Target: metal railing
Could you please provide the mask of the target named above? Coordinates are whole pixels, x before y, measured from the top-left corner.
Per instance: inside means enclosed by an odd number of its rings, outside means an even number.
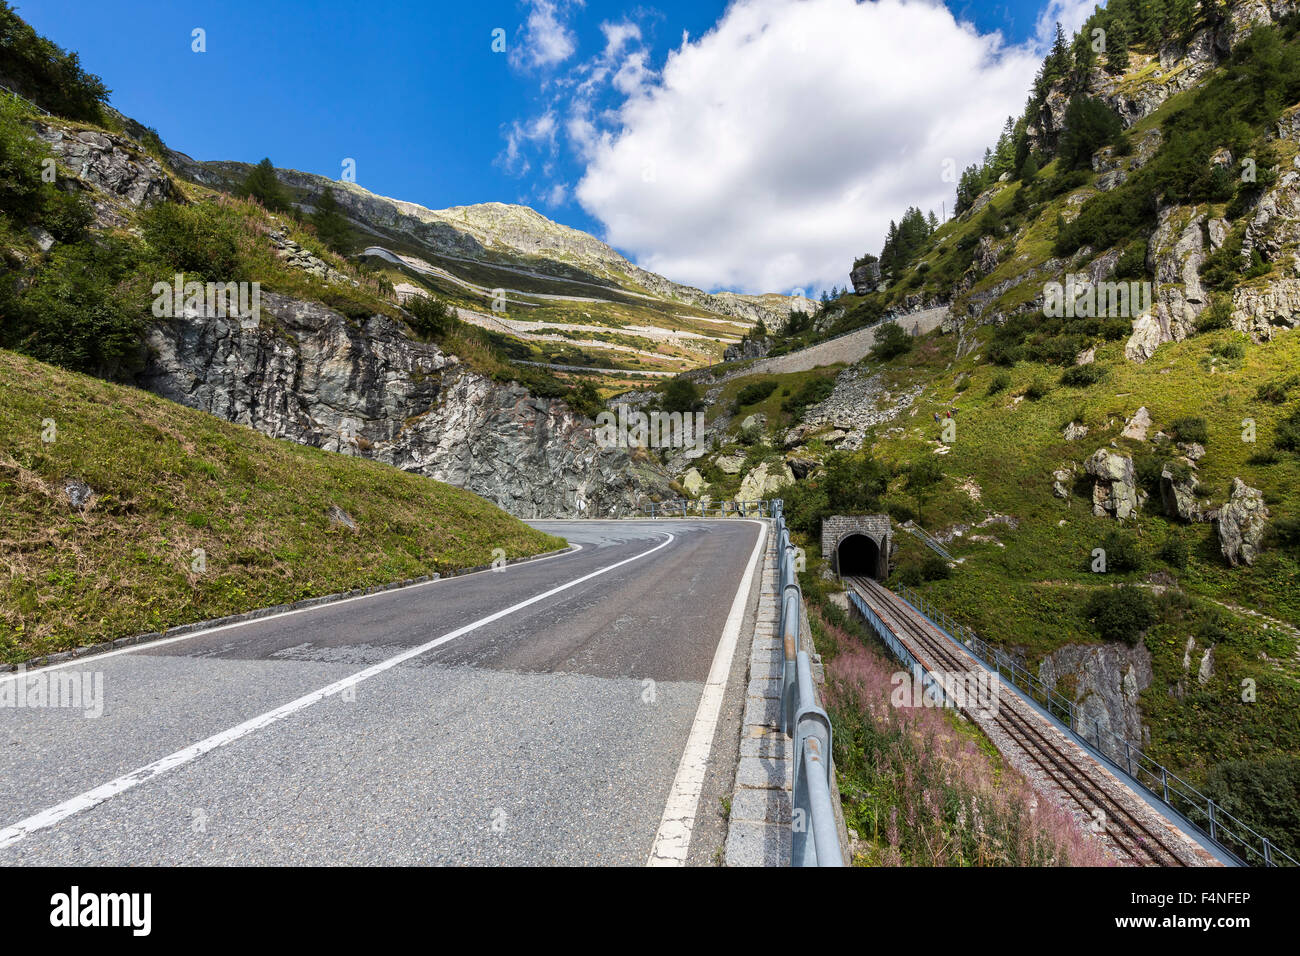
[[[1042,707],[1044,712],[1098,758],[1126,775],[1185,822],[1243,864],[1270,866],[1298,866],[1296,860],[1214,801],[1127,740],[1102,727],[1099,719],[1086,717],[1073,702],[1055,691],[1024,667],[908,587],[895,584],[894,591],[932,622],[945,636],[959,644]]]
[[[794,760],[792,830],[792,866],[844,866],[833,800],[832,728],[829,717],[818,702],[811,670],[811,657],[802,640],[803,599],[797,575],[798,549],[793,545],[783,517],[783,502],[778,498],[769,502],[777,540],[779,612],[778,636],[783,652],[781,728],[792,740]]]
[[[49,111],[38,105],[10,88],[6,86],[0,85],[0,93],[8,94],[12,98],[26,104],[29,108],[46,116],[52,115]]]
[[[900,524],[899,527],[917,537],[921,542],[947,560],[952,560],[952,555],[939,541],[914,522],[909,520]]]
[[[721,499],[716,501],[705,498],[699,499],[673,499],[663,502],[651,502],[643,505],[643,512],[654,518],[723,517],[773,517],[773,507],[779,504],[779,499],[775,500],[763,499],[742,501]]]

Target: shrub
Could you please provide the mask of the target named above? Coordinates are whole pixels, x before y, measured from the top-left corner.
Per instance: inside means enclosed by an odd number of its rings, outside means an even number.
[[[1060,380],[1062,385],[1073,387],[1087,387],[1106,380],[1109,376],[1107,370],[1094,363],[1072,366],[1063,373]]]
[[[409,299],[405,306],[410,315],[408,323],[418,338],[427,341],[439,340],[446,336],[453,326],[453,316],[447,305],[434,297],[423,295],[418,295]]]
[[[1267,402],[1278,406],[1286,402],[1289,397],[1291,390],[1300,384],[1300,374],[1283,380],[1267,383],[1258,387],[1256,398],[1259,401]]]
[[[1278,423],[1275,434],[1274,444],[1279,450],[1291,452],[1300,452],[1300,408],[1296,408],[1289,416]]]
[[[1011,376],[1003,372],[995,374],[988,387],[987,394],[991,396],[1002,392],[1009,388],[1012,382]]]
[[[748,383],[738,391],[733,404],[733,413],[746,406],[752,405],[764,400],[772,394],[777,384],[775,380]]]
[[[1205,793],[1224,810],[1273,839],[1278,847],[1294,857],[1300,856],[1300,759],[1291,755],[1260,760],[1244,760],[1221,763],[1211,769],[1206,780]]]
[[[1135,540],[1129,534],[1114,529],[1106,535],[1101,546],[1105,553],[1107,571],[1125,573],[1141,570],[1145,562],[1142,553]]]
[[[668,384],[665,390],[661,407],[663,411],[670,413],[678,412],[685,413],[697,411],[701,404],[701,400],[698,387],[690,380],[683,378],[674,378]]]
[[[1171,423],[1171,429],[1179,441],[1188,443],[1195,442],[1203,445],[1208,443],[1208,433],[1205,419],[1200,417],[1182,417]]]
[[[1158,557],[1167,564],[1178,569],[1185,569],[1189,558],[1189,549],[1182,537],[1176,534],[1170,534],[1165,539],[1158,552]]]
[[[1229,301],[1222,297],[1216,297],[1209,308],[1205,309],[1197,318],[1195,325],[1196,330],[1202,333],[1220,330],[1231,327],[1232,310]]]
[[[1035,380],[1026,389],[1024,393],[1025,397],[1031,401],[1038,401],[1045,397],[1050,391],[1050,386],[1039,380]]]
[[[1146,593],[1135,587],[1102,588],[1092,594],[1085,607],[1085,615],[1103,639],[1109,641],[1122,641],[1134,646],[1143,631],[1155,623],[1156,617],[1153,601]]]
[[[820,403],[829,398],[834,389],[834,380],[825,376],[806,380],[793,395],[783,401],[781,407],[783,411],[795,417],[799,416],[806,407]]]
[[[1233,360],[1238,360],[1244,358],[1246,351],[1244,344],[1241,340],[1235,338],[1214,348],[1213,353],[1220,357]]]
[[[246,280],[239,248],[241,232],[247,225],[236,212],[211,202],[189,205],[161,203],[144,213],[141,218],[145,239],[159,260],[177,271],[199,276],[208,280],[226,282]]]
[[[1147,242],[1139,239],[1128,244],[1116,263],[1114,275],[1115,279],[1141,279],[1147,275],[1146,259],[1147,255]]]
[[[122,287],[138,270],[138,252],[122,239],[106,238],[99,241],[57,246],[51,252],[47,263],[35,277],[30,288],[12,305],[17,314],[0,328],[0,343],[38,359],[80,372],[110,377],[136,366],[140,357],[143,309]]]
[[[891,322],[880,325],[876,333],[874,343],[869,353],[872,358],[878,361],[887,361],[905,354],[911,350],[913,345],[911,336],[898,323]]]

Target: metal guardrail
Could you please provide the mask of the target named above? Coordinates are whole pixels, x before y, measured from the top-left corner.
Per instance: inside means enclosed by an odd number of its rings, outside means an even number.
[[[778,549],[780,612],[778,635],[784,654],[782,698],[782,730],[792,738],[794,757],[792,833],[792,866],[844,866],[832,796],[832,727],[828,716],[818,703],[811,671],[811,658],[807,649],[801,647],[803,600],[797,574],[797,552],[784,521],[782,500],[774,499],[770,503]]]
[[[1047,686],[1043,681],[996,648],[905,585],[895,585],[894,590],[954,642],[958,643],[1041,706],[1048,716],[1105,763],[1122,772],[1189,825],[1245,865],[1296,866],[1300,864],[1265,837],[1241,821],[1129,741],[1103,729],[1096,718],[1091,719],[1092,737],[1088,735],[1087,719],[1071,701]]]
[[[832,792],[832,729],[829,717],[818,702],[811,670],[811,655],[800,645],[804,603],[797,575],[799,551],[792,542],[784,520],[782,499],[748,501],[676,499],[644,505],[643,510],[652,517],[674,518],[701,517],[772,517],[777,540],[779,612],[778,638],[783,649],[781,712],[781,730],[792,739],[794,759],[792,797],[792,867],[844,866]]]
[[[742,501],[720,499],[716,501],[703,499],[673,499],[663,502],[651,502],[643,505],[642,511],[653,518],[724,517],[773,517],[773,508],[780,505],[780,500],[771,500],[767,499]]]
[[[913,521],[907,521],[900,524],[899,527],[917,537],[921,542],[947,560],[952,560],[952,554],[936,539]]]

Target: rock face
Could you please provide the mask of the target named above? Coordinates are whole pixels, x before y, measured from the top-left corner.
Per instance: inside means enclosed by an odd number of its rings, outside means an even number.
[[[1300,278],[1278,279],[1264,285],[1241,285],[1234,289],[1232,299],[1232,325],[1256,341],[1270,340],[1277,332],[1294,329],[1300,325]]]
[[[879,286],[881,277],[879,262],[867,262],[853,268],[849,277],[856,295],[865,295],[876,290]]]
[[[398,323],[381,314],[356,323],[323,306],[264,291],[260,329],[244,330],[235,319],[183,317],[154,324],[147,332],[147,360],[138,384],[167,398],[279,437],[345,454],[362,455],[471,490],[520,517],[623,515],[638,509],[649,494],[671,495],[666,477],[654,467],[632,460],[625,449],[598,447],[591,424],[559,400],[536,398],[519,386],[498,384],[461,366],[434,346],[410,340]]]
[[[794,476],[788,464],[784,462],[777,464],[764,461],[748,473],[742,481],[738,494],[738,500],[749,501],[768,498],[779,488],[794,481]]]
[[[1110,643],[1101,645],[1065,645],[1043,659],[1039,667],[1039,677],[1049,687],[1073,700],[1087,736],[1093,738],[1094,720],[1101,727],[1104,742],[1108,733],[1139,746],[1147,740],[1140,709],[1140,693],[1151,684],[1153,676],[1150,654],[1142,643],[1134,647]],[[1072,678],[1073,693],[1069,695],[1061,685],[1066,678]],[[1108,747],[1107,752],[1114,756],[1114,752]]]
[[[174,189],[172,182],[159,163],[144,153],[129,140],[91,130],[71,131],[50,123],[34,123],[35,136],[46,143],[79,184],[92,188],[92,202],[96,224],[101,227],[126,226],[127,222],[115,206],[146,207],[173,197]]]
[[[1259,553],[1265,532],[1269,515],[1262,492],[1247,485],[1238,478],[1234,478],[1230,499],[1218,512],[1216,523],[1222,553],[1230,565],[1235,567],[1242,563],[1252,566]]]
[[[768,355],[773,345],[772,339],[765,337],[752,337],[744,339],[740,342],[727,346],[724,350],[723,361],[741,361],[762,358]]]
[[[1196,498],[1197,482],[1193,469],[1192,463],[1188,458],[1164,464],[1160,478],[1160,492],[1165,514],[1187,522],[1195,522],[1203,520],[1202,509]]]
[[[1149,411],[1144,406],[1139,408],[1132,418],[1127,421],[1121,437],[1142,441],[1146,439],[1147,433],[1152,423]]]
[[[1109,449],[1100,448],[1085,462],[1085,471],[1096,479],[1093,495],[1093,514],[1100,517],[1109,513],[1123,521],[1136,515],[1138,504],[1134,465],[1132,459]]]
[[[1140,363],[1151,357],[1157,347],[1165,342],[1182,341],[1194,329],[1196,320],[1208,303],[1208,296],[1201,284],[1199,270],[1205,259],[1205,215],[1176,205],[1160,210],[1158,224],[1149,244],[1148,263],[1155,277],[1154,306],[1150,313],[1135,317],[1132,335],[1126,347],[1126,357]]]
[[[697,469],[692,467],[683,476],[681,480],[681,484],[689,496],[693,498],[699,497],[701,491],[708,487],[708,483]]]

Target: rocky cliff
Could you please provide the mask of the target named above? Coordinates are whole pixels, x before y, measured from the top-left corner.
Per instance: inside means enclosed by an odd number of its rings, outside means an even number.
[[[138,384],[169,399],[254,428],[266,434],[345,454],[361,455],[474,491],[519,517],[620,516],[636,511],[647,494],[666,492],[667,481],[653,465],[632,461],[626,450],[597,448],[589,421],[558,400],[537,398],[515,384],[500,384],[468,369],[433,345],[412,341],[398,323],[381,314],[357,323],[324,306],[263,292],[261,327],[242,329],[238,320],[189,314],[152,324],[147,333],[148,360]]]

